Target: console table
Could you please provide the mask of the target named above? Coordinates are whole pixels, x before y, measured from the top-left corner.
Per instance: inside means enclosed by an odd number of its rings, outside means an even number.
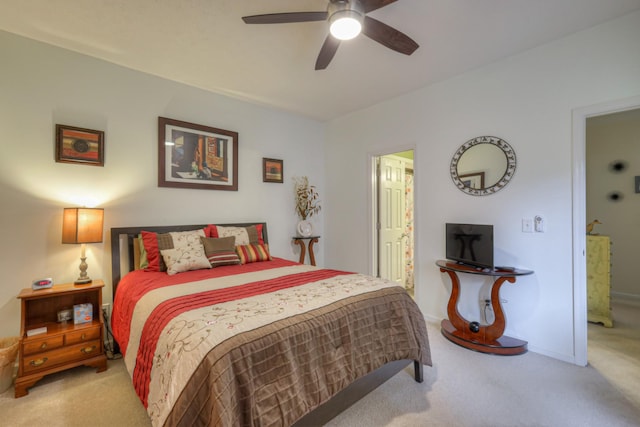
[[[306,237],[298,236],[294,236],[293,240],[296,244],[300,246],[300,254],[299,263],[303,264],[305,260],[306,250],[304,241],[308,239],[308,246],[310,262],[311,266],[316,266],[316,263],[313,248],[314,243],[317,243],[320,236],[310,236]]]
[[[441,321],[441,332],[449,340],[463,347],[485,353],[504,355],[518,355],[527,352],[527,342],[503,335],[506,322],[499,296],[499,290],[505,281],[515,283],[517,276],[533,274],[532,270],[506,268],[502,269],[498,268],[492,270],[476,268],[444,260],[438,260],[436,264],[441,272],[449,274],[452,284],[451,294],[447,307],[448,318]],[[457,306],[460,290],[460,281],[457,273],[471,274],[495,277],[491,290],[491,298],[490,302],[495,316],[494,322],[490,325],[481,325],[477,322],[472,322],[464,318],[459,312]]]

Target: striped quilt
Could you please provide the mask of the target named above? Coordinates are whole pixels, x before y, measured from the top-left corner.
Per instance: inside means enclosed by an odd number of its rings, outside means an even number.
[[[424,319],[413,300],[395,283],[363,275],[313,267],[275,258],[271,261],[193,271],[170,276],[165,273],[137,271],[128,274],[119,283],[112,316],[112,327],[137,393],[147,410],[153,425],[270,426],[290,425],[329,399],[356,379],[393,360],[413,359],[429,365],[431,361]]]

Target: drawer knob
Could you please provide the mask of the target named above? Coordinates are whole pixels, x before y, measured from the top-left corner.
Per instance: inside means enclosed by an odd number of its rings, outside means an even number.
[[[89,354],[96,350],[96,346],[94,344],[93,346],[81,348],[81,352],[85,354]]]
[[[47,347],[47,343],[45,342],[43,342],[40,347],[40,349],[46,349]]]
[[[30,361],[30,365],[34,367],[37,367],[42,365],[49,359],[46,357],[43,358]]]
[[[86,333],[84,333],[81,335],[81,339],[84,340],[86,339]]]

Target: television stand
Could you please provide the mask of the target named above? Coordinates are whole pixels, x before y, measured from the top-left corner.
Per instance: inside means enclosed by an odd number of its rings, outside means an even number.
[[[499,296],[499,289],[505,281],[515,283],[517,276],[533,274],[533,270],[516,269],[479,269],[461,264],[440,259],[436,263],[441,272],[449,274],[452,284],[451,294],[447,306],[448,319],[441,320],[441,333],[449,340],[463,347],[480,352],[501,355],[518,355],[527,352],[527,342],[503,335],[506,322]],[[477,322],[468,321],[459,312],[457,306],[460,289],[460,281],[457,273],[471,274],[495,277],[491,292],[491,304],[495,317],[494,322],[490,325],[481,325]]]

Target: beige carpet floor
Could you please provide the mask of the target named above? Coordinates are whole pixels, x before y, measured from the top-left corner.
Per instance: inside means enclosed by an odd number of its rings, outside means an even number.
[[[610,329],[595,325],[589,325],[589,357],[593,362],[587,367],[579,367],[533,353],[511,357],[492,356],[473,352],[455,345],[443,338],[436,323],[428,323],[434,363],[434,367],[424,369],[425,382],[421,384],[414,383],[411,368],[401,372],[329,423],[331,427],[374,426],[400,427],[429,426],[471,426],[475,427],[526,426],[570,427],[599,426],[627,427],[640,426],[639,372],[638,331],[632,320],[639,317],[640,307],[632,306],[619,308],[614,307],[614,328]],[[109,370],[99,374],[89,368],[81,367],[47,377],[31,389],[27,397],[13,399],[13,387],[0,395],[0,426],[149,426],[150,422],[132,387],[122,360],[109,361]]]
[[[614,299],[612,301],[612,315],[614,322],[614,328],[606,328],[599,324],[588,324],[588,356],[589,364],[602,374],[615,387],[623,393],[640,408],[640,300]]]

